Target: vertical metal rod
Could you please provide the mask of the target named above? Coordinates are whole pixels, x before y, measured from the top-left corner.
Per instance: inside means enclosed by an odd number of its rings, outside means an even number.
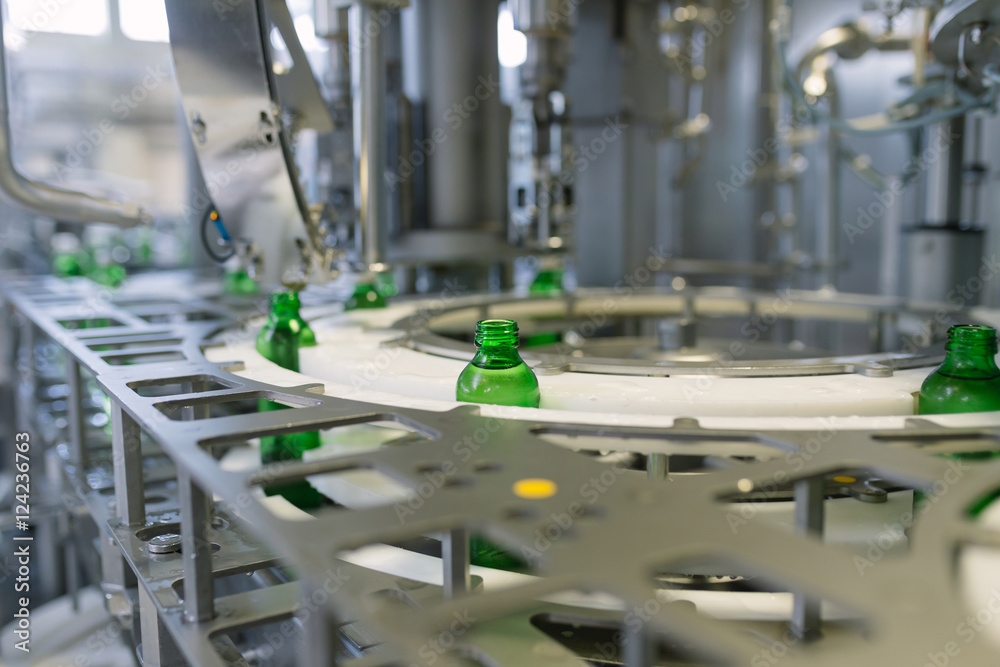
[[[350,57],[354,136],[355,170],[355,200],[359,216],[360,246],[360,258],[365,270],[376,270],[385,260],[385,231],[387,227],[387,188],[384,178],[387,166],[385,109],[386,105],[386,73],[382,26],[376,21],[375,12],[389,9],[375,10],[364,2],[356,2],[350,9]]]
[[[88,466],[88,460],[85,423],[85,410],[83,404],[83,390],[81,372],[79,361],[67,355],[66,365],[69,394],[68,412],[71,450],[71,458],[78,467],[79,478],[86,484],[86,477],[85,472]]]
[[[662,453],[654,452],[647,455],[647,477],[652,480],[666,481],[669,473],[669,459],[666,453]]]
[[[796,527],[800,532],[822,538],[824,527],[824,513],[825,481],[822,476],[797,481],[794,486],[795,516]],[[794,593],[791,629],[798,638],[809,641],[819,637],[821,629],[821,600],[809,597],[802,592]]]
[[[302,667],[325,667],[338,664],[338,650],[341,646],[336,625],[330,621],[323,609],[321,609],[308,615],[304,622],[305,628],[304,654],[301,663]]]
[[[444,595],[445,599],[450,599],[460,596],[469,592],[471,588],[470,561],[470,536],[467,529],[456,529],[444,533],[442,537],[442,550]]]
[[[210,414],[210,405],[207,404],[192,406],[192,419],[196,420],[207,419]],[[207,389],[207,382],[203,381],[192,381],[190,384],[190,393],[196,393],[208,390]]]
[[[973,126],[972,153],[970,166],[973,170],[974,178],[971,182],[970,188],[969,209],[966,219],[975,224],[980,222],[980,197],[985,175],[983,163],[984,131],[983,118],[976,114],[973,118]]]
[[[760,90],[756,112],[756,137],[755,146],[764,146],[766,141],[778,139],[776,131],[779,120],[781,93],[780,78],[777,72],[776,59],[777,48],[774,22],[778,14],[779,0],[763,0],[760,4],[761,35],[760,46]],[[779,225],[777,186],[774,176],[780,164],[779,154],[769,151],[765,162],[757,173],[765,175],[755,191],[754,221],[757,250],[755,260],[766,261],[773,259],[776,248],[775,239]],[[768,216],[773,216],[772,224],[765,228],[762,223]]]
[[[902,292],[900,284],[901,278],[900,264],[901,260],[904,197],[894,197],[886,209],[882,222],[882,234],[880,244],[879,273],[879,293],[885,296],[899,296]],[[902,186],[897,175],[887,176],[886,185],[886,190],[892,192],[901,192]]]
[[[182,553],[184,566],[184,593],[185,619],[190,622],[202,622],[210,620],[214,617],[214,595],[211,545],[208,539],[209,522],[208,518],[211,506],[211,497],[196,484],[188,471],[183,469],[178,471],[178,480],[181,510]]]
[[[818,253],[820,257],[822,288],[836,289],[839,270],[839,248],[841,208],[840,204],[841,192],[841,135],[831,127],[828,127],[826,188],[827,192],[826,215],[822,218],[823,224],[818,233]],[[830,95],[830,104],[833,108],[833,113],[839,115],[840,102],[835,80],[829,72],[827,76]]]
[[[139,600],[139,616],[143,667],[179,667],[187,664],[183,658],[173,638],[159,616],[156,604],[144,586],[140,586],[138,590]]]
[[[626,667],[645,667],[656,664],[657,651],[656,646],[642,624],[638,624],[638,628],[630,625],[626,629],[626,634],[623,644],[623,662]]]
[[[21,432],[30,430],[30,416],[36,414],[35,406],[37,401],[37,383],[38,369],[35,360],[35,344],[36,340],[34,324],[28,318],[24,316],[20,331],[19,349],[17,361],[21,385],[17,393],[17,421]]]
[[[67,590],[69,594],[74,612],[79,612],[79,567],[76,536],[76,523],[73,511],[69,510],[67,517],[67,528],[64,554],[65,562]]]
[[[114,479],[117,515],[121,522],[128,526],[142,526],[146,521],[140,433],[139,425],[122,409],[121,404],[115,400],[112,404],[112,444]]]

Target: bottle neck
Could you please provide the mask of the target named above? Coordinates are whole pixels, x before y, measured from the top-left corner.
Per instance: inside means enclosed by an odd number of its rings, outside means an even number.
[[[478,322],[476,331],[475,340],[478,350],[472,362],[476,367],[499,369],[510,368],[523,362],[518,354],[517,349],[519,343],[517,323],[512,320],[502,319],[490,319]]]
[[[479,368],[490,369],[504,369],[513,367],[523,363],[518,353],[516,345],[493,344],[493,345],[479,347],[471,363]]]
[[[949,343],[947,353],[940,370],[946,373],[960,373],[966,376],[972,375],[980,377],[993,377],[1000,376],[1000,371],[995,358],[997,350],[995,345],[966,345]]]
[[[284,320],[297,319],[300,317],[299,310],[299,300],[297,294],[293,293],[279,293],[272,295],[271,301],[271,318],[277,320]]]

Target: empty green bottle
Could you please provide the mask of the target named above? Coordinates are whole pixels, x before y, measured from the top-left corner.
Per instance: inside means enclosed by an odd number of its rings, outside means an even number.
[[[52,260],[52,274],[61,277],[72,277],[83,276],[85,272],[81,259],[81,254],[79,240],[76,236],[70,233],[56,233],[51,240],[51,245],[53,253]]]
[[[921,388],[918,404],[918,414],[936,414],[993,411],[1000,410],[1000,370],[995,359],[998,350],[997,333],[993,327],[974,325],[960,325],[949,328],[945,360],[938,369],[926,378]],[[992,452],[974,452],[966,454],[957,454],[963,458],[989,458],[997,455]]]
[[[540,270],[529,287],[529,294],[533,296],[557,296],[563,292],[563,270],[557,267]],[[524,347],[533,347],[556,344],[562,341],[561,331],[543,331],[527,336]]]
[[[924,382],[921,388],[919,400],[919,414],[934,414],[991,411],[1000,410],[1000,372],[995,359],[998,350],[997,333],[993,327],[972,325],[960,325],[949,328],[945,361]]]
[[[115,289],[121,285],[126,276],[126,272],[123,266],[114,262],[110,248],[101,247],[94,250],[94,264],[88,275],[89,278],[100,285]]]
[[[224,293],[231,296],[241,296],[258,294],[258,285],[249,274],[246,259],[239,254],[236,254],[226,262],[223,285]]]
[[[383,293],[379,291],[373,283],[369,282],[359,282],[355,287],[353,294],[344,304],[344,311],[363,309],[383,308],[387,305]]]
[[[557,295],[562,292],[563,282],[563,270],[559,268],[540,270],[529,287],[529,293],[533,295]]]
[[[518,326],[513,320],[492,319],[480,321],[477,325],[475,340],[478,350],[472,361],[459,376],[456,392],[457,401],[528,407],[539,407],[539,389],[535,375],[518,355]],[[470,562],[474,565],[513,571],[524,571],[528,568],[523,561],[499,547],[478,537],[473,537],[470,542]]]
[[[529,407],[538,407],[540,395],[536,376],[518,355],[518,324],[512,320],[491,319],[478,322],[475,339],[478,350],[470,363],[459,375],[456,392],[456,400],[475,403]]]
[[[315,334],[299,313],[300,303],[297,292],[276,292],[270,296],[271,310],[268,320],[258,335],[256,344],[257,350],[264,357],[288,370],[299,372],[299,348],[316,345]],[[261,459],[263,464],[301,459],[304,451],[317,448],[321,445],[318,431],[264,437],[260,439]],[[324,497],[304,479],[284,485],[266,488],[267,495],[281,495],[301,509],[311,509],[321,506]],[[258,407],[262,412],[284,409],[288,407],[260,398]]]

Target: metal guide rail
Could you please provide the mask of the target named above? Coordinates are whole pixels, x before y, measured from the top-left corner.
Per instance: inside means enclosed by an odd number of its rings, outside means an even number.
[[[935,345],[933,327],[939,338],[948,323],[967,322],[980,323],[985,311],[975,312],[945,304],[913,302],[898,298],[804,290],[765,292],[725,287],[700,287],[683,289],[629,288],[624,299],[619,289],[586,288],[554,296],[479,296],[457,300],[453,305],[417,311],[395,322],[391,328],[401,333],[396,343],[427,354],[468,360],[475,353],[472,345],[443,334],[461,322],[464,330],[472,329],[476,320],[500,316],[517,318],[525,333],[562,329],[586,331],[614,318],[645,318],[691,322],[697,317],[705,320],[735,318],[750,324],[757,323],[750,335],[757,338],[777,321],[816,320],[827,324],[844,323],[867,326],[874,352],[794,359],[742,359],[746,347],[741,341],[716,352],[711,360],[694,361],[591,357],[567,344],[524,350],[521,355],[537,373],[548,375],[567,372],[658,377],[711,375],[723,377],[790,377],[855,373],[876,377],[890,377],[895,370],[936,366],[943,357],[942,344]],[[900,336],[899,324],[903,317],[922,324],[925,341],[912,334]],[[903,349],[893,349],[901,337]]]
[[[85,284],[33,278],[5,280],[1,291],[8,307],[26,318],[22,338],[49,337],[67,351],[71,438],[65,468],[102,533],[102,576],[110,601],[137,600],[140,653],[147,664],[216,666],[246,663],[225,633],[295,619],[302,631],[300,664],[414,665],[489,664],[528,666],[603,664],[651,665],[668,664],[749,665],[783,641],[782,665],[919,665],[957,641],[955,630],[971,613],[957,586],[959,553],[970,545],[1000,549],[1000,535],[972,521],[969,509],[1000,486],[1000,462],[967,466],[960,482],[934,498],[912,529],[909,553],[860,573],[850,552],[812,537],[822,533],[826,476],[841,470],[865,470],[896,485],[934,492],[954,463],[935,454],[998,449],[1000,418],[984,414],[981,429],[947,429],[916,418],[899,431],[845,430],[825,433],[823,445],[790,465],[788,456],[816,440],[816,432],[711,430],[682,417],[665,430],[487,419],[471,406],[438,413],[325,397],[319,385],[280,388],[235,375],[241,365],[208,363],[201,346],[224,322],[155,321],[155,305],[98,300],[83,314],[78,307],[88,290]],[[415,490],[432,478],[444,481],[404,521],[392,505],[365,509],[325,508],[306,521],[282,519],[267,508],[253,488],[356,469],[374,469]],[[276,464],[248,472],[225,471],[217,458],[223,450],[252,438],[375,422],[397,422],[426,439],[349,456]],[[550,433],[609,438],[609,449],[629,450],[628,438],[687,446],[752,443],[776,450],[774,458],[695,475],[636,475],[541,438]],[[750,578],[765,590],[794,594],[791,624],[722,621],[699,614],[690,604],[660,603],[655,594],[657,577],[702,568]],[[337,556],[368,545],[403,542],[432,535],[441,539],[441,587],[349,564]],[[491,591],[470,578],[470,531],[523,556],[536,576],[526,584]],[[735,530],[725,505],[774,486],[775,480],[793,488],[798,533],[753,520]],[[92,373],[111,400],[112,441],[110,453],[86,443],[80,405],[82,372]],[[266,588],[232,595],[218,594],[213,582],[237,573],[259,572],[278,565],[296,578],[273,577]],[[610,596],[621,603],[618,610],[563,605],[544,600],[562,592]],[[998,664],[1000,651],[981,637],[961,647],[961,665]],[[219,416],[225,404],[264,398],[294,407],[288,410]],[[91,488],[86,471],[111,457],[115,497]],[[153,444],[168,457],[177,478],[167,481],[146,463]],[[821,620],[821,602],[843,610],[839,621]],[[538,480],[547,493],[518,493],[525,480]]]

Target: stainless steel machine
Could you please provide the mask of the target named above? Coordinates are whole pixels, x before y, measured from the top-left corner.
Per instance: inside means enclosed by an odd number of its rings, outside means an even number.
[[[0,577],[4,664],[285,665],[991,665],[1000,657],[1000,478],[998,413],[915,416],[915,398],[955,322],[1000,326],[996,241],[1000,1],[608,0],[236,0],[152,3],[88,0],[85,14],[6,2],[0,136],[0,295],[6,316],[0,330]],[[518,320],[542,396],[539,409],[456,403],[454,379],[472,356],[474,322],[491,316]],[[319,345],[300,351],[300,373],[273,365],[254,348],[269,290],[297,288]],[[123,73],[125,94],[90,99],[84,89],[121,85],[68,76],[83,100],[75,107],[44,81],[91,66],[72,53],[102,53],[101,68]],[[260,438],[318,430],[323,444],[297,461],[261,465]],[[524,561],[517,572],[470,564],[470,538],[488,539]],[[342,305],[354,284],[393,280],[388,307],[346,311]],[[327,500],[309,513],[264,490],[297,479],[309,481]],[[126,267],[122,284],[96,275],[56,277],[82,243],[99,269]],[[557,276],[562,287],[529,288],[540,271]]]

